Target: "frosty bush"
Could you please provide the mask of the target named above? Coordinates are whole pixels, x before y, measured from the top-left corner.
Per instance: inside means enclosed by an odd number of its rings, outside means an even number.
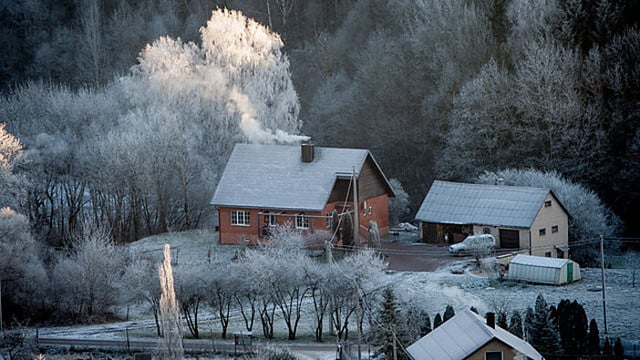
[[[410,213],[409,202],[409,195],[405,191],[400,181],[394,178],[389,181],[393,191],[395,193],[395,197],[389,199],[389,224],[393,226],[399,223],[406,216]]]
[[[74,239],[72,248],[60,256],[52,271],[52,281],[54,289],[54,300],[60,312],[79,316],[82,321],[90,321],[93,317],[106,315],[111,305],[117,305],[119,284],[123,276],[122,270],[128,261],[125,252],[114,244],[106,230],[85,225],[81,233],[77,234]]]
[[[5,309],[10,309],[14,306],[28,312],[34,311],[48,288],[48,279],[40,256],[41,252],[40,246],[31,235],[29,223],[26,217],[9,208],[1,208],[0,213],[0,278]],[[19,317],[17,310],[14,314]]]

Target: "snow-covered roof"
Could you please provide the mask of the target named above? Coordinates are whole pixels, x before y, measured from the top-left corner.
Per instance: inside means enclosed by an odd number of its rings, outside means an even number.
[[[435,180],[416,215],[416,220],[430,223],[488,225],[521,228],[529,228],[533,222],[550,190],[541,188],[461,183],[441,181]]]
[[[301,146],[243,144],[236,144],[227,164],[211,202],[212,205],[233,207],[312,211],[322,211],[338,177],[350,177],[355,166],[356,173],[361,170],[370,152],[364,149],[358,149],[315,147],[313,162],[301,162]]]
[[[407,350],[413,359],[418,360],[457,360],[466,358],[493,339],[497,339],[517,351],[534,360],[543,360],[542,356],[528,343],[505,330],[497,326],[493,328],[487,325],[485,319],[469,310],[463,310],[428,334],[409,346]]]
[[[567,263],[573,261],[569,259],[556,258],[537,256],[533,256],[521,254],[517,254],[510,262],[510,264],[515,264],[528,265],[540,267],[555,268],[561,268]]]

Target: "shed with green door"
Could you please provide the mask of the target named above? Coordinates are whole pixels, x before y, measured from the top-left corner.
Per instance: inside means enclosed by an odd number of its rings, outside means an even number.
[[[571,283],[581,279],[580,268],[578,263],[569,259],[562,259],[519,254],[513,258],[509,264],[508,279],[513,280],[554,285],[561,285]]]

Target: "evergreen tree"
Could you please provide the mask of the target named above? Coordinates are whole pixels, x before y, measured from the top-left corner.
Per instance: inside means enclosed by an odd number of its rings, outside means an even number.
[[[606,338],[602,349],[602,355],[607,356],[613,356],[613,349],[610,343],[609,338]]]
[[[595,355],[600,355],[600,342],[598,326],[596,320],[592,319],[589,325],[588,344],[588,354]]]
[[[524,331],[525,341],[529,341],[531,337],[530,330],[532,328],[533,324],[534,312],[532,308],[528,307],[525,315],[524,324]]]
[[[510,323],[508,329],[509,332],[518,337],[522,339],[523,337],[522,320],[520,315],[518,311],[514,310],[511,317]]]
[[[340,238],[339,229],[340,222],[338,214],[336,210],[331,211],[331,226],[332,238],[338,239]]]
[[[454,316],[455,314],[454,308],[450,305],[447,305],[445,310],[443,318],[443,322],[445,322]]]
[[[528,331],[529,336],[528,341],[532,346],[542,354],[546,356],[552,355],[560,353],[561,349],[558,333],[556,331],[550,319],[549,308],[541,293],[536,299],[534,315]]]
[[[392,288],[388,287],[383,290],[383,298],[380,310],[378,316],[377,326],[374,327],[373,334],[375,343],[378,347],[376,354],[384,354],[385,359],[394,359],[394,338],[405,346],[408,346],[407,337],[402,324],[403,322],[397,300]],[[399,359],[407,359],[406,354],[402,351],[402,347],[396,343],[396,352]]]
[[[431,327],[431,323],[430,318],[428,314],[425,310],[422,310],[419,317],[420,321],[420,337],[422,337],[426,335],[431,332],[432,328]]]
[[[583,306],[576,301],[562,300],[559,304],[556,313],[556,326],[558,330],[560,338],[560,343],[566,355],[578,355],[588,353],[588,320],[585,312]]]
[[[343,221],[342,236],[343,246],[350,248],[354,246],[353,222],[350,213],[345,213],[343,216]]]
[[[624,358],[624,349],[621,343],[621,342],[620,338],[617,338],[614,344],[613,349],[613,359],[616,360],[623,360]]]
[[[497,325],[502,328],[506,330],[508,329],[507,316],[505,312],[503,311],[499,311],[497,315]]]
[[[434,319],[433,328],[434,330],[438,327],[443,323],[442,316],[441,317],[440,313],[437,313]]]

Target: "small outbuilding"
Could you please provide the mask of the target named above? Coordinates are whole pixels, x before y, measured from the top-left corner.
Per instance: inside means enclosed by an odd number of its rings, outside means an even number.
[[[515,280],[554,285],[561,285],[573,282],[581,279],[580,269],[579,264],[569,259],[552,258],[519,254],[513,258],[509,264],[508,279]]]

